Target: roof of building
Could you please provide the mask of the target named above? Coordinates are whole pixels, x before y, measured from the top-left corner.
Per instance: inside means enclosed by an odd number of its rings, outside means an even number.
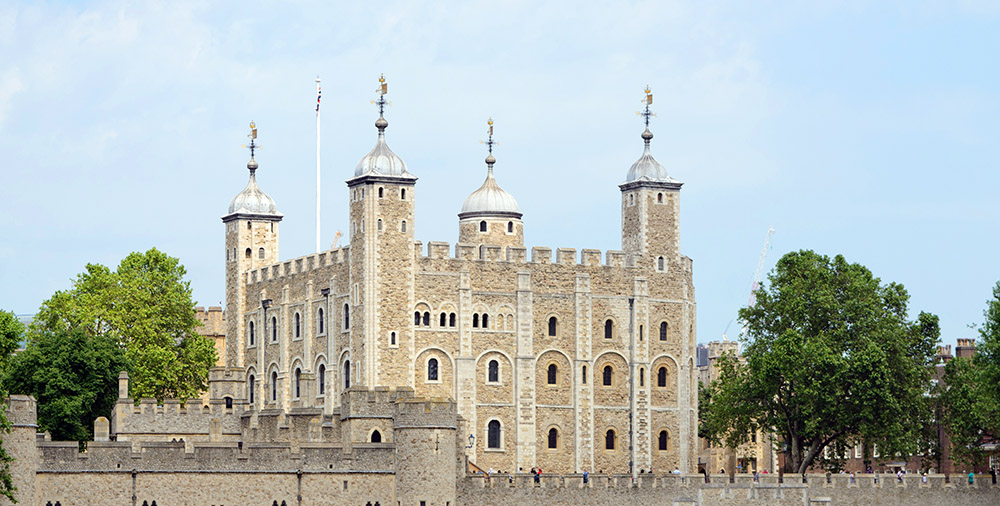
[[[643,153],[637,161],[633,163],[628,172],[626,183],[637,181],[648,181],[674,183],[680,182],[670,177],[665,167],[657,161],[652,155],[650,149],[650,142],[653,137],[652,133],[647,127],[642,136],[644,143],[644,148]]]
[[[250,170],[250,177],[246,187],[233,198],[228,209],[229,214],[252,214],[263,215],[284,216],[277,209],[274,200],[260,189],[255,180],[255,172],[259,166],[252,156],[246,167]]]

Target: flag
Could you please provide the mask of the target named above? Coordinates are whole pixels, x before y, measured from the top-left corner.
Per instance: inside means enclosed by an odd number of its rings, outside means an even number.
[[[321,94],[321,90],[318,86],[317,89],[317,98],[316,113],[318,114],[320,108]]]

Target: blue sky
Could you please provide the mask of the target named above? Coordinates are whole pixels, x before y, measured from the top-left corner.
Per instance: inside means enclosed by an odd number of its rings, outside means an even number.
[[[418,177],[417,240],[457,241],[457,213],[465,197],[482,183],[486,118],[496,120],[497,180],[516,197],[524,214],[527,246],[620,249],[619,184],[642,149],[639,101],[647,83],[654,91],[653,154],[683,186],[681,251],[694,259],[699,341],[717,340],[748,294],[749,283],[768,225],[776,228],[767,268],[788,250],[811,249],[864,264],[885,281],[900,282],[909,290],[913,314],[923,309],[940,315],[944,343],[971,336],[1000,273],[997,149],[1000,126],[1000,9],[993,2],[411,2],[289,2],[258,5],[244,2],[0,2],[0,151],[5,159],[0,192],[0,308],[29,314],[92,261],[114,266],[128,253],[155,247],[182,259],[200,305],[218,305],[224,295],[222,214],[247,181],[245,133],[252,119],[261,131],[258,181],[286,215],[281,231],[283,259],[314,251],[314,77],[323,78],[323,244],[331,243],[336,230],[346,231],[346,178],[375,141],[373,94],[380,72],[389,81],[388,143]]]

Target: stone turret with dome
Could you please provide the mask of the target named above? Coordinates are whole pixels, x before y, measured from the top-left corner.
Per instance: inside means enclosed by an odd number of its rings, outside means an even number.
[[[477,244],[483,246],[497,246],[502,248],[508,246],[523,246],[523,229],[522,214],[516,201],[512,195],[500,187],[494,175],[494,165],[496,161],[491,150],[496,143],[493,139],[493,121],[491,117],[488,121],[488,140],[483,142],[488,146],[488,155],[485,160],[487,167],[487,176],[482,185],[467,197],[458,216],[460,220],[459,242]],[[486,254],[484,249],[481,254]]]
[[[373,176],[383,176],[415,180],[417,178],[409,173],[406,165],[401,158],[390,149],[385,140],[385,130],[389,123],[384,117],[384,108],[388,103],[383,96],[387,93],[387,87],[383,75],[380,79],[379,98],[375,103],[379,106],[379,117],[375,123],[378,133],[376,145],[358,163],[355,168],[354,177]]]
[[[263,191],[257,184],[255,174],[259,166],[254,157],[254,151],[260,147],[256,144],[256,126],[251,122],[251,143],[247,146],[251,151],[251,157],[247,165],[250,172],[249,180],[245,188],[231,200],[226,217],[222,218],[224,221],[231,216],[235,215],[256,216],[274,218],[284,216],[278,211],[274,200]]]

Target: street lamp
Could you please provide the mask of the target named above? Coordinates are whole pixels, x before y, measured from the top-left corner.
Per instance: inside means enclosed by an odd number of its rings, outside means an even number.
[[[468,438],[469,442],[469,444],[465,447],[466,449],[473,448],[475,440],[475,438],[474,434],[470,434]]]

